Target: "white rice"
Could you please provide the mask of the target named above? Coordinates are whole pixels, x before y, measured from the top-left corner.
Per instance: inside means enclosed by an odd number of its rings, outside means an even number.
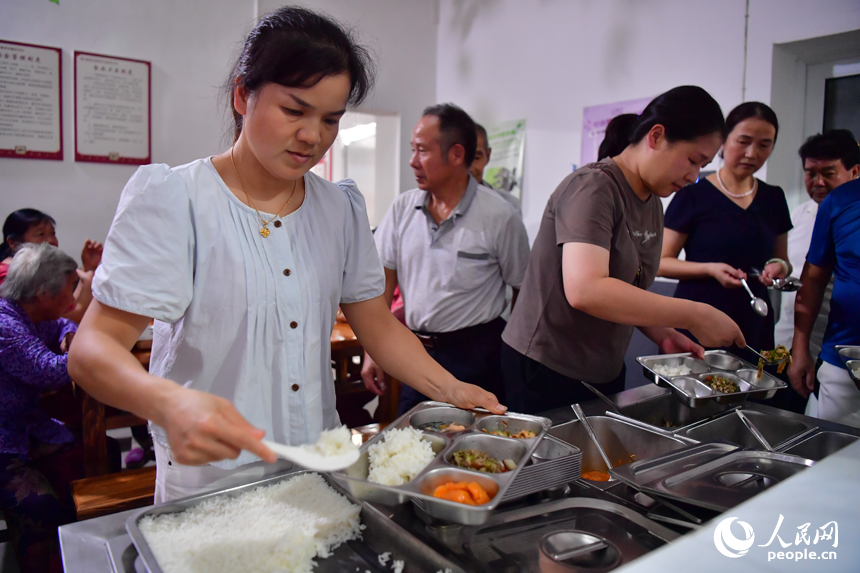
[[[405,562],[402,560],[394,560],[392,564],[392,569],[394,573],[402,573],[405,567]]]
[[[691,368],[683,364],[677,366],[673,366],[662,364],[654,367],[654,371],[659,375],[672,377],[673,376],[683,376],[691,373]]]
[[[259,487],[233,498],[220,497],[207,500],[183,512],[145,517],[138,525],[164,573],[204,573],[247,571],[288,573],[310,573],[315,564],[314,557],[328,557],[332,550],[346,541],[360,537],[360,508],[332,489],[319,474],[307,473],[267,487]]]
[[[369,468],[368,481],[391,486],[401,485],[411,480],[419,473],[434,459],[435,455],[429,442],[422,440],[422,432],[410,427],[385,431],[383,440],[369,446]]]
[[[351,432],[344,426],[330,430],[323,431],[316,443],[300,446],[306,450],[324,456],[338,456],[347,454],[358,449],[351,439]]]
[[[378,555],[378,561],[380,565],[384,567],[391,558],[391,552],[385,552],[383,553]]]

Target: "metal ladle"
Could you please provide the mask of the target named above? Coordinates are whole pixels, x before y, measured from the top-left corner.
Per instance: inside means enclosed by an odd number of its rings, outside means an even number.
[[[595,432],[587,419],[580,405],[574,403],[571,407],[579,420],[583,425],[589,437],[595,446],[606,465],[609,470],[613,469],[613,465],[610,461],[608,456],[597,439]]]
[[[743,286],[748,293],[751,298],[751,306],[756,313],[763,317],[767,316],[768,312],[768,307],[764,300],[760,298],[755,296],[751,290],[745,278],[740,279]]]
[[[769,452],[774,452],[775,450],[752,421],[742,412],[739,410],[735,410],[735,412],[745,426],[753,435],[760,444]]]

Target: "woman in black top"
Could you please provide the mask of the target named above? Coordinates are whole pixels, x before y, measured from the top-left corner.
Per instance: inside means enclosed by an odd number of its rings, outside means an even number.
[[[774,345],[774,321],[767,290],[773,280],[789,275],[792,269],[787,262],[787,233],[792,228],[789,210],[782,189],[765,183],[754,177],[771,153],[777,137],[778,123],[773,110],[760,102],[747,102],[735,108],[726,120],[729,134],[723,148],[724,165],[716,172],[677,193],[666,211],[664,236],[659,276],[680,279],[675,297],[707,303],[723,311],[739,325],[748,344],[756,350],[772,349]],[[741,279],[747,278],[753,268],[762,269],[761,275],[747,280],[754,294],[768,302],[768,315],[762,318],[751,308],[749,296],[741,284]],[[749,359],[754,357],[744,349],[732,347],[731,351]],[[685,249],[686,261],[677,259],[681,249]]]

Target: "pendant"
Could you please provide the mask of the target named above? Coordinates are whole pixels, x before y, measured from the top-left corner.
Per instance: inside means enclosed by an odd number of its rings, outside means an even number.
[[[270,235],[270,230],[266,227],[268,226],[263,226],[260,231],[260,233],[264,239]]]

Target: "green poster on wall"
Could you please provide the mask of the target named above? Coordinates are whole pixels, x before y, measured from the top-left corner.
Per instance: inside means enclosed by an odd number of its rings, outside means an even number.
[[[490,160],[485,168],[483,178],[495,188],[502,189],[511,193],[521,200],[522,190],[526,119],[516,120],[486,124],[489,146],[492,150]]]

